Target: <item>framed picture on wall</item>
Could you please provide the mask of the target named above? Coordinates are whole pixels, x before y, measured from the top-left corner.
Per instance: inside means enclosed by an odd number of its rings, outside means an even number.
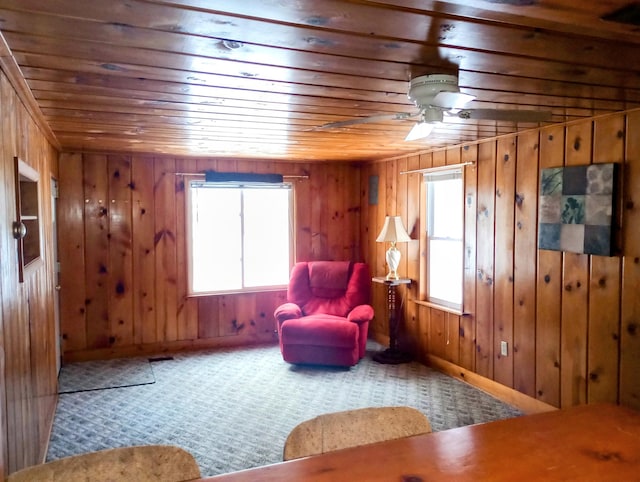
[[[614,248],[613,223],[615,212],[618,165],[614,163],[542,169],[540,177],[539,228],[538,245],[539,249],[543,249],[595,255],[612,256]]]

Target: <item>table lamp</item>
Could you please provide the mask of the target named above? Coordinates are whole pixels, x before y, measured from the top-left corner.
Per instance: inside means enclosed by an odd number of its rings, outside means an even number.
[[[407,242],[412,240],[404,227],[400,216],[386,216],[383,228],[376,240],[378,242],[389,242],[392,243],[386,253],[386,261],[390,272],[386,276],[386,280],[398,280],[397,270],[401,257],[401,253],[396,247],[396,242]]]

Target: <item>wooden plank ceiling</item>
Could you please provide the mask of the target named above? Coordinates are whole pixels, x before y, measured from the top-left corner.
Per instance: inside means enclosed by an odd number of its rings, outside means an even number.
[[[352,118],[417,110],[406,95],[410,78],[430,73],[457,73],[461,91],[477,96],[469,107],[552,111],[554,123],[640,106],[640,28],[630,11],[631,23],[601,19],[630,3],[617,0],[376,0],[237,0],[123,0],[95,1],[61,0],[0,0],[0,30],[46,121],[64,150],[127,151],[183,155],[304,160],[368,160],[474,140],[535,127],[539,124],[448,119],[425,140],[403,141],[415,120],[389,120],[329,129],[317,129],[323,124]]]

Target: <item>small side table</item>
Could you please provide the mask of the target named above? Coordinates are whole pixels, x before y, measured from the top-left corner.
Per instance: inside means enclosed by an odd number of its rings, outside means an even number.
[[[405,278],[397,279],[387,279],[384,277],[373,277],[372,281],[378,283],[385,284],[387,288],[388,316],[390,348],[376,354],[372,357],[377,362],[385,364],[397,364],[406,363],[411,360],[411,355],[400,350],[398,346],[398,337],[399,321],[396,302],[396,290],[399,285],[411,283],[411,279]]]

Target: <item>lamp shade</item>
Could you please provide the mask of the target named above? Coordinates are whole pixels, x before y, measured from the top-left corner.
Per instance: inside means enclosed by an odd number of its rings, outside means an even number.
[[[386,216],[383,228],[376,240],[378,242],[408,242],[412,240],[403,225],[402,220],[400,216]]]

